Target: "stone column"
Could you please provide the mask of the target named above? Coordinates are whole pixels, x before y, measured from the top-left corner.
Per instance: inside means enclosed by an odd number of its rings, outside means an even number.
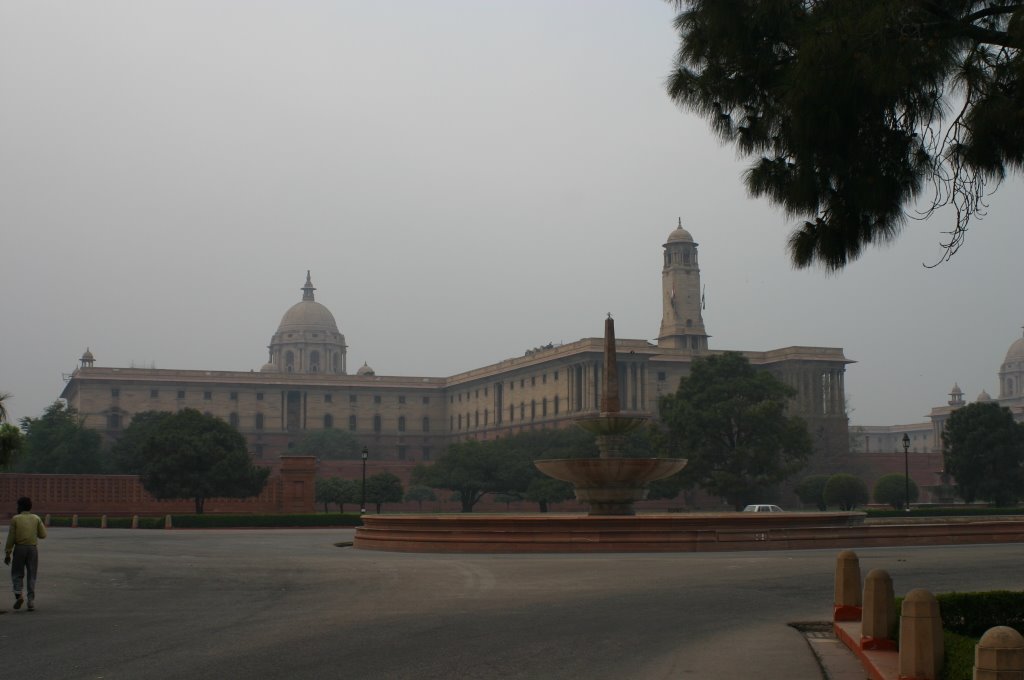
[[[973,673],[974,680],[1024,680],[1024,637],[1013,628],[1005,626],[998,626],[985,631],[975,649],[975,661]]]
[[[861,620],[862,610],[862,597],[859,559],[855,552],[850,550],[845,550],[838,553],[835,575],[835,588],[833,621],[856,621]]]
[[[891,631],[896,620],[893,585],[891,577],[886,570],[874,569],[868,573],[865,582],[863,602],[861,648],[867,650],[877,650],[896,651],[897,645],[891,638]]]
[[[932,593],[923,589],[914,589],[908,593],[903,601],[900,622],[899,677],[917,680],[937,680],[942,667],[943,655],[943,642],[942,625],[938,602]]]

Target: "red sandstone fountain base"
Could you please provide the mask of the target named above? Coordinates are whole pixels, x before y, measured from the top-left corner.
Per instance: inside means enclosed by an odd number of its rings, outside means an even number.
[[[667,477],[682,470],[688,461],[683,459],[630,458],[584,458],[580,459],[552,459],[535,461],[534,465],[547,476],[573,483],[577,500],[591,507],[591,515],[597,516],[634,515],[634,501],[644,500],[648,495],[648,482]]]

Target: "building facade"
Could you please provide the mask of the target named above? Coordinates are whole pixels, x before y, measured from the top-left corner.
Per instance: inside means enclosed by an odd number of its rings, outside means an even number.
[[[377,460],[429,461],[454,440],[498,438],[529,429],[569,427],[576,417],[597,414],[600,402],[603,340],[596,337],[529,350],[523,355],[447,377],[380,376],[366,364],[353,374],[347,371],[347,346],[331,312],[316,300],[308,271],[301,300],[288,310],[270,341],[268,362],[258,371],[242,372],[101,367],[87,349],[61,395],[83,417],[86,425],[115,440],[136,413],[193,408],[224,419],[243,433],[256,460],[273,460],[288,451],[306,432],[326,428],[348,429],[366,445]],[[657,341],[618,339],[617,346],[622,409],[656,416],[659,397],[674,391],[695,358],[722,352],[711,348],[702,316],[703,307],[697,244],[680,223],[663,245],[662,291],[663,313]],[[789,411],[806,419],[819,457],[846,456],[849,445],[844,383],[846,359],[841,348],[792,346],[773,350],[740,352],[756,367],[768,371],[797,390]]]

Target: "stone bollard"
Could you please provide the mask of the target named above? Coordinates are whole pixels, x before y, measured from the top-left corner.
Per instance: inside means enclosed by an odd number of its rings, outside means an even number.
[[[974,680],[1024,680],[1024,637],[1014,629],[1006,626],[998,626],[990,629],[984,633],[975,649],[975,661],[973,675]]]
[[[73,513],[71,523],[71,527],[74,528],[78,527],[78,515]]]
[[[909,592],[903,601],[900,622],[899,669],[899,679],[904,680],[937,680],[942,667],[943,655],[943,631],[938,602],[932,593],[923,589],[914,589]]]
[[[838,553],[835,575],[835,587],[833,621],[861,621],[862,607],[861,609],[862,598],[859,559],[854,551],[845,550]]]
[[[873,650],[896,651],[897,647],[896,643],[891,637],[892,627],[896,620],[893,585],[891,577],[886,570],[872,569],[865,578],[863,605],[861,648],[865,650]]]
[[[171,529],[172,527],[172,521],[171,516],[172,515],[169,514],[165,515],[164,526],[165,529]]]
[[[108,515],[104,514],[101,517],[100,524],[100,528],[104,529],[108,527],[107,520],[107,516]]]
[[[137,514],[132,516],[131,523],[131,528],[134,529],[138,529],[139,525],[139,517]]]
[[[51,523],[51,514],[47,513],[44,518],[44,526],[49,527]]]

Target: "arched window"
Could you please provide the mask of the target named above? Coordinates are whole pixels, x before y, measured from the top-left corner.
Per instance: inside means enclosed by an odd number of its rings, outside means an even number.
[[[291,351],[287,351],[285,355],[285,368],[286,372],[294,372],[294,353]]]
[[[325,414],[323,417],[323,428],[328,429],[333,428],[333,416],[330,414]]]
[[[309,359],[309,373],[318,373],[320,370],[320,352],[315,350],[310,352]]]
[[[332,370],[335,374],[339,372],[339,355],[336,351],[332,355]]]

